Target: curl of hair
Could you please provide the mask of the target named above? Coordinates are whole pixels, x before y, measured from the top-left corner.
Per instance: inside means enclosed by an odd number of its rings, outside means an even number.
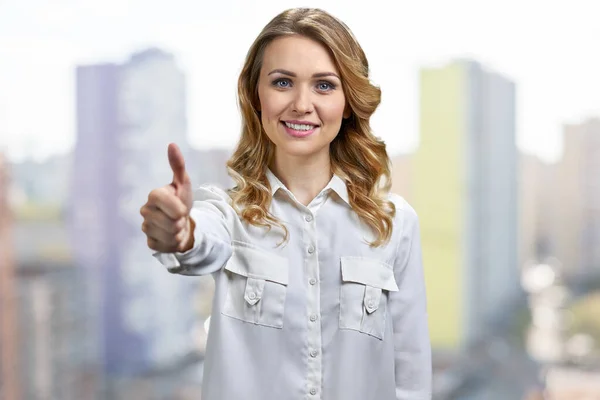
[[[253,225],[267,227],[278,226],[284,230],[284,241],[288,239],[289,233],[286,227],[268,211],[272,197],[265,170],[272,160],[274,153],[274,146],[262,128],[259,109],[258,84],[265,48],[276,38],[295,35],[307,37],[321,43],[329,50],[340,73],[344,92],[350,113],[350,117],[343,120],[339,133],[329,146],[332,172],[342,178],[347,185],[350,204],[359,217],[375,234],[375,240],[369,243],[375,247],[388,242],[392,233],[392,222],[396,211],[393,203],[386,199],[390,189],[390,162],[384,142],[374,136],[370,127],[370,118],[380,103],[382,91],[370,82],[368,61],[362,49],[348,27],[341,21],[322,10],[311,8],[297,8],[284,11],[271,20],[263,29],[250,48],[238,80],[238,99],[242,120],[241,137],[227,165],[228,172],[237,185],[229,190],[233,206],[242,219]]]

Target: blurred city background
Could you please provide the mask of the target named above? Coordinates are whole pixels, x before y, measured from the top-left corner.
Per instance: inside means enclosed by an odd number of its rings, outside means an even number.
[[[194,184],[231,185],[224,166],[240,132],[235,83],[247,49],[262,27],[279,12],[298,5],[291,1],[154,2],[134,0],[7,0],[0,2],[0,400],[199,399],[207,321],[211,313],[212,278],[169,275],[147,250],[139,212],[151,189],[171,182],[166,145],[175,141],[182,149]],[[325,1],[308,3],[325,9],[348,23],[369,56],[373,81],[382,87],[383,103],[372,119],[374,132],[386,141],[393,163],[393,191],[406,197],[420,215],[434,367],[434,400],[600,399],[600,61],[597,44],[600,33],[598,2],[438,1],[357,4]]]

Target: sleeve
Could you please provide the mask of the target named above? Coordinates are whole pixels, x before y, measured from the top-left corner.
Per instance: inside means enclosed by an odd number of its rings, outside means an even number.
[[[401,231],[394,268],[395,277],[398,284],[399,291],[390,293],[390,306],[394,336],[395,366],[396,394],[396,400],[430,400],[432,396],[432,369],[431,346],[428,322],[426,294],[422,261],[419,220],[416,213],[409,204],[402,200],[402,205],[397,208],[397,213],[401,214],[402,221],[399,227]]]
[[[195,224],[194,235],[194,247],[186,252],[163,253],[154,251],[153,256],[170,272],[176,274],[195,276],[211,274],[221,269],[232,255],[231,234],[233,223],[232,219],[237,217],[229,202],[229,198],[225,192],[215,187],[202,187],[194,192],[194,202],[190,215]]]

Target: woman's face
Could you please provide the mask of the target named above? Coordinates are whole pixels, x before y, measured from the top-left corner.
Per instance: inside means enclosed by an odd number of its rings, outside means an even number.
[[[276,153],[280,155],[307,157],[321,153],[329,155],[329,145],[338,134],[344,114],[346,102],[339,73],[332,58],[326,48],[322,44],[302,36],[277,38],[266,47],[258,84],[258,91],[260,103],[261,119],[264,130],[277,149]]]

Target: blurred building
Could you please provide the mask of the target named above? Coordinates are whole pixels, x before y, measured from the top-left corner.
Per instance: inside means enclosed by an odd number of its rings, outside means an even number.
[[[231,155],[231,149],[214,149],[206,150],[190,149],[186,160],[186,168],[190,176],[194,188],[203,185],[209,184],[216,185],[222,188],[227,188],[233,186],[233,181],[228,175],[226,167],[226,163]],[[166,148],[164,157],[166,158]]]
[[[596,399],[600,398],[600,371],[589,371],[578,369],[575,367],[565,367],[551,367],[546,374],[546,384],[545,393],[547,397],[542,397],[556,400],[577,400]]]
[[[167,157],[167,147],[170,142],[176,142],[183,152],[193,184],[218,183],[226,176],[225,163],[228,152],[198,152],[188,146],[187,131],[185,77],[172,55],[157,49],[149,49],[133,54],[125,64],[100,64],[77,67],[77,139],[74,156],[72,190],[69,200],[69,215],[73,239],[76,263],[84,267],[94,289],[90,294],[95,303],[97,337],[105,374],[113,388],[124,376],[133,381],[157,370],[167,374],[185,366],[182,362],[198,351],[193,336],[199,322],[192,303],[200,279],[169,274],[152,256],[141,228],[142,218],[139,211],[151,190],[172,182],[172,176]]]
[[[412,185],[413,172],[411,163],[413,154],[408,153],[406,154],[399,154],[391,157],[392,167],[392,185],[391,192],[398,194],[405,198],[408,202],[412,203],[411,183]]]
[[[518,176],[519,184],[519,230],[520,234],[519,253],[519,264],[522,268],[526,263],[546,262],[550,257],[556,257],[556,240],[554,233],[558,226],[557,202],[558,198],[558,188],[556,184],[557,164],[544,162],[534,155],[525,153],[520,153],[520,167]]]
[[[56,154],[43,161],[27,160],[12,165],[12,172],[13,180],[17,185],[19,200],[30,203],[35,204],[34,208],[38,209],[41,204],[49,205],[53,207],[57,205],[64,205],[68,194],[69,173],[72,165],[71,153],[65,154]]]
[[[91,330],[86,293],[88,289],[82,275],[82,270],[74,265],[69,247],[64,221],[56,217],[59,213],[38,213],[31,219],[29,210],[21,214],[18,209],[15,230],[15,250],[18,263],[17,274],[19,345],[20,387],[24,399],[59,399],[63,400],[100,399],[99,364],[94,348],[95,344]]]
[[[14,225],[8,197],[9,189],[9,175],[8,166],[2,154],[0,154],[0,399],[15,400],[20,398],[19,384],[20,379],[19,372],[18,353],[19,345],[16,319],[17,315],[15,294],[16,290],[15,271],[15,260],[13,250],[13,243]]]
[[[556,193],[558,200],[556,211],[559,221],[555,229],[556,255],[561,263],[566,275],[600,275],[600,119],[595,118],[578,124],[565,125],[563,133],[564,153],[559,163],[555,181]]]
[[[470,345],[485,334],[490,321],[500,316],[518,290],[517,173],[518,160],[515,139],[515,86],[513,82],[493,72],[487,71],[477,62],[460,60],[443,67],[422,70],[420,76],[420,145],[414,157],[411,201],[420,216],[432,343],[435,348],[451,350]]]

